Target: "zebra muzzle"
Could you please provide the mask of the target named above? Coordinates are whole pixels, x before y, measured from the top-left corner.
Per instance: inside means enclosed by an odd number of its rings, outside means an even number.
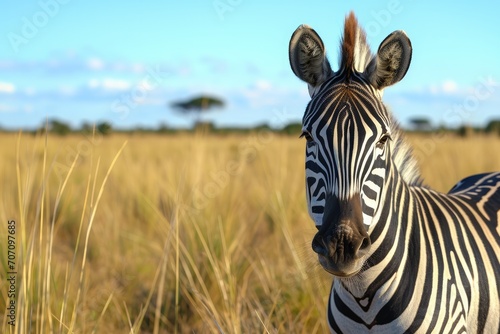
[[[325,270],[336,276],[343,277],[348,277],[353,275],[360,271],[368,253],[371,245],[370,239],[363,222],[360,196],[356,195],[347,200],[341,200],[331,195],[326,201],[322,225],[312,241],[312,248],[318,255],[319,261]]]

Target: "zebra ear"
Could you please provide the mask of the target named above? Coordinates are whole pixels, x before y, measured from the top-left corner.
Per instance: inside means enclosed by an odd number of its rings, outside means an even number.
[[[382,89],[398,82],[404,77],[409,67],[411,61],[412,51],[411,43],[404,31],[399,30],[392,33],[387,37],[384,40],[380,45],[376,56],[372,59],[367,67],[366,74],[368,79],[373,86],[378,89]]]
[[[296,29],[291,38],[289,45],[289,59],[292,70],[298,78],[308,83],[309,88],[309,92],[312,97],[316,89],[333,74],[333,72],[327,58],[323,42],[317,33],[310,27],[306,25],[301,25]]]

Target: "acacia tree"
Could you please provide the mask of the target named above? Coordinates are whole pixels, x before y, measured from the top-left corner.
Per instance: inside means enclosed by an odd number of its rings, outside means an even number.
[[[200,119],[202,114],[217,108],[223,108],[225,104],[224,101],[216,97],[206,95],[202,95],[183,101],[173,102],[170,106],[186,115],[195,114],[195,124],[200,124]]]

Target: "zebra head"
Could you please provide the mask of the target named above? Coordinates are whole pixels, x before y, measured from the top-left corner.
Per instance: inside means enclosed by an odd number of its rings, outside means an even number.
[[[346,19],[341,46],[340,69],[335,73],[329,65],[322,40],[312,28],[302,24],[292,35],[289,48],[289,56],[291,67],[296,76],[307,83],[311,97],[303,118],[303,136],[306,140],[306,189],[309,213],[318,228],[318,232],[312,241],[312,248],[318,255],[321,265],[329,272],[340,277],[349,277],[359,272],[369,255],[371,243],[369,231],[379,208],[391,154],[389,145],[394,127],[392,119],[381,100],[383,89],[401,80],[407,72],[411,58],[411,42],[403,31],[395,31],[382,42],[376,55],[371,54],[364,32],[358,25],[352,12]]]

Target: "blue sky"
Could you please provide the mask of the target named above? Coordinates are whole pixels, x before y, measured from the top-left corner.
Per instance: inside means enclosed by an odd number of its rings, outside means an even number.
[[[78,127],[83,122],[109,121],[116,127],[146,126],[155,127],[162,123],[172,126],[190,126],[194,120],[170,109],[168,104],[202,93],[219,96],[226,101],[226,108],[203,116],[205,120],[210,120],[221,126],[233,125],[242,126],[266,123],[276,126],[300,120],[308,100],[307,87],[294,76],[289,67],[287,49],[290,36],[299,24],[308,23],[322,36],[335,71],[339,39],[345,15],[353,9],[366,30],[373,52],[388,34],[397,29],[405,30],[413,43],[413,60],[407,75],[401,82],[385,91],[384,100],[404,125],[414,116],[428,117],[436,124],[457,125],[463,122],[482,125],[491,119],[500,117],[500,22],[498,18],[500,3],[496,1],[477,1],[473,2],[397,0],[383,1],[282,1],[245,0],[161,1],[146,0],[141,2],[50,0],[16,2],[0,0],[0,126],[10,128],[41,126],[46,118],[57,118]]]

